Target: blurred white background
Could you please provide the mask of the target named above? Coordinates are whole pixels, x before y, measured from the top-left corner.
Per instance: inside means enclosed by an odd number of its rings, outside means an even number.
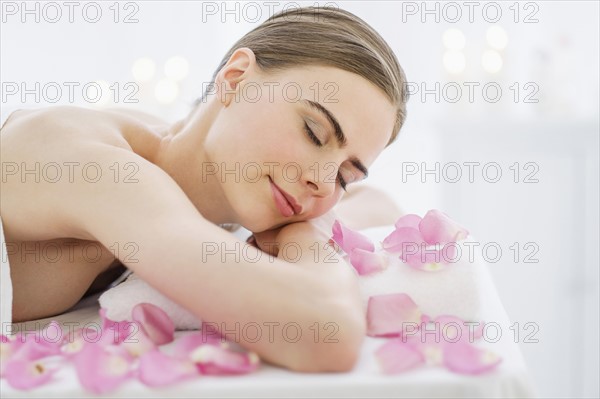
[[[542,397],[599,397],[599,282],[598,228],[599,224],[599,3],[595,1],[476,2],[438,2],[354,1],[329,3],[356,13],[380,32],[394,50],[407,75],[413,94],[408,104],[408,120],[399,138],[374,164],[369,182],[393,195],[406,212],[422,214],[432,208],[441,209],[470,230],[489,250],[490,268],[509,316],[518,326],[520,346]],[[65,2],[3,2],[0,42],[1,114],[3,121],[14,109],[66,104],[97,108],[120,106],[143,110],[171,121],[184,117],[228,48],[240,37],[275,12],[286,8],[286,2],[210,3],[195,1],[76,2],[71,15]],[[24,88],[32,90],[38,81],[40,98],[31,93],[22,98]],[[297,2],[290,5],[322,5],[328,2]],[[102,96],[95,102],[95,88],[100,88]]]

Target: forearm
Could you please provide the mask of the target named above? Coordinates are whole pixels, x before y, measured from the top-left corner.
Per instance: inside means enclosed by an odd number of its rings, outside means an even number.
[[[269,257],[264,253],[238,240],[232,235],[223,231],[216,232],[211,243],[203,243],[202,248],[193,242],[195,223],[188,226],[179,225],[181,233],[173,241],[169,251],[173,268],[168,273],[153,271],[140,271],[141,277],[146,278],[161,291],[190,310],[206,323],[215,327],[242,346],[257,353],[263,360],[298,371],[340,371],[352,368],[364,333],[356,302],[346,289],[338,288],[347,292],[335,293],[334,288],[349,282],[338,281],[331,265],[321,270],[306,268],[304,261],[295,263]],[[344,264],[332,264],[339,270],[351,271]],[[308,253],[303,249],[304,257]]]
[[[349,318],[335,323],[340,329],[339,333],[351,342],[355,342],[350,347],[359,348],[366,333],[366,322],[361,293],[356,272],[342,257],[329,242],[331,231],[330,227],[325,231],[310,223],[299,223],[296,228],[285,234],[279,236],[279,249],[278,258],[297,266],[309,272],[318,284],[322,284],[326,292],[326,296],[328,303],[336,303],[343,309],[344,315]],[[342,315],[335,313],[329,316],[329,322]],[[348,326],[343,330],[342,329],[344,325]]]

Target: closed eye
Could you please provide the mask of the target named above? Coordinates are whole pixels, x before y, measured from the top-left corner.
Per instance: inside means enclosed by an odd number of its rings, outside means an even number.
[[[323,144],[314,133],[312,129],[309,127],[308,123],[304,122],[304,128],[307,135],[313,143],[319,147],[323,147]],[[345,192],[347,184],[345,180],[342,176],[338,171],[337,178],[337,179],[341,187]]]
[[[304,126],[304,128],[306,133],[313,143],[320,147],[324,146],[323,145],[319,139],[316,136],[313,131],[308,125],[305,121]]]
[[[347,184],[345,180],[339,172],[337,178],[340,184],[341,188],[345,191],[347,191],[346,188]]]

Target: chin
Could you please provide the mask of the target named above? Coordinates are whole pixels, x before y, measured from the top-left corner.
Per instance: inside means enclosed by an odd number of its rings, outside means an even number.
[[[262,212],[255,209],[245,209],[240,212],[237,224],[239,224],[246,229],[254,233],[256,232],[260,232],[271,229],[277,224],[273,219],[273,215],[268,212]]]
[[[248,183],[240,185],[233,190],[230,195],[232,205],[237,216],[237,223],[252,232],[260,232],[271,229],[277,224],[276,215],[270,205],[272,200],[268,178],[265,176],[254,183]]]

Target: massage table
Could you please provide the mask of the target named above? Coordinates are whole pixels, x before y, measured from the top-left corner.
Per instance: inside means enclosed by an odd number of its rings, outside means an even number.
[[[494,371],[476,376],[459,375],[440,367],[425,365],[401,374],[389,375],[383,374],[373,352],[388,339],[366,337],[357,363],[352,371],[340,373],[298,373],[264,363],[254,373],[238,376],[203,376],[163,388],[150,388],[135,379],[127,381],[107,397],[122,398],[197,397],[201,398],[232,397],[338,397],[342,398],[375,397],[424,397],[428,398],[449,397],[536,397],[536,391],[519,348],[514,339],[510,321],[504,309],[488,270],[488,266],[481,257],[476,257],[472,263],[452,265],[440,272],[426,272],[411,269],[403,264],[389,267],[389,274],[381,273],[362,285],[364,290],[373,293],[407,292],[426,314],[434,316],[444,313],[495,323],[477,346],[488,348],[503,359]],[[21,391],[11,388],[5,380],[0,380],[0,398],[65,398],[96,397],[81,387],[70,362],[57,372],[50,383],[28,391]],[[100,324],[99,307],[96,295],[84,299],[64,315],[12,325],[14,331],[41,329],[52,320],[62,323],[96,323]],[[361,231],[375,242],[381,241],[394,227],[389,226],[368,229]],[[176,331],[176,338],[190,331]],[[235,234],[243,238],[244,231]]]

